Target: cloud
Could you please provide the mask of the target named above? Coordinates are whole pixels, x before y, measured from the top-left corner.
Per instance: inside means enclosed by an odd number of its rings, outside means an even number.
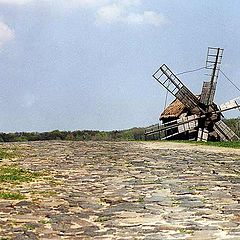
[[[120,1],[116,1],[116,3],[107,5],[100,7],[97,11],[97,22],[104,23],[112,24],[113,23],[123,23],[139,25],[142,24],[146,24],[151,25],[158,26],[164,23],[165,23],[165,18],[160,14],[153,11],[143,11],[143,13],[137,13],[132,10],[131,6],[136,6],[141,4],[141,1],[137,0],[124,0]]]
[[[68,4],[81,7],[96,7],[105,6],[109,4],[121,4],[122,6],[139,5],[141,2],[141,0],[57,0],[59,1],[66,2]],[[55,0],[44,0],[47,1],[57,1]]]
[[[0,47],[2,47],[2,45],[11,40],[15,38],[14,37],[15,35],[13,30],[11,30],[9,26],[2,22],[0,22]]]
[[[104,6],[99,9],[97,13],[98,17],[98,21],[101,22],[105,22],[110,23],[117,22],[121,21],[121,20],[123,16],[123,12],[121,7],[115,4],[110,5]]]
[[[165,18],[160,14],[154,11],[139,10],[141,5],[143,4],[143,0],[0,0],[0,4],[22,5],[30,3],[39,3],[48,4],[52,8],[61,9],[61,11],[68,12],[68,10],[72,11],[74,9],[76,10],[80,8],[85,9],[90,9],[96,13],[96,23],[103,23],[112,24],[117,23],[137,25],[141,25],[146,24],[151,25],[158,26],[165,23]]]
[[[106,4],[110,1],[106,0],[70,0],[69,2],[76,5],[83,7],[93,7],[100,6],[104,4]]]
[[[141,4],[141,0],[120,0],[116,2],[121,3],[121,5],[126,6],[136,6]]]
[[[144,24],[158,26],[165,23],[165,18],[160,14],[156,12],[152,11],[146,11],[143,9],[140,13],[140,10],[143,4],[143,0],[42,0],[46,3],[50,3],[53,8],[57,6],[64,10],[73,9],[80,9],[78,8],[86,9],[90,9],[96,13],[96,23],[102,23],[112,24],[117,23],[137,25]],[[37,1],[33,0],[31,1]]]
[[[158,26],[164,23],[165,23],[165,18],[161,15],[155,12],[151,11],[144,11],[144,13],[143,14],[139,14],[133,13],[129,14],[126,19],[126,22],[130,23],[141,24],[148,24]]]
[[[112,0],[0,0],[0,5],[10,5],[14,7],[21,5],[24,6],[24,5],[33,4],[37,4],[38,7],[42,5],[48,6],[50,8],[57,10],[61,10],[62,12],[66,12],[74,10],[74,9],[77,10],[81,8],[84,9],[92,9],[101,7],[110,3],[114,1]],[[132,0],[135,1],[137,0]]]
[[[61,6],[64,8],[93,8],[102,6],[109,3],[111,1],[109,0],[41,0],[46,3],[50,3],[53,7],[57,7]],[[37,0],[33,0],[31,1],[35,1]]]
[[[0,0],[0,4],[10,4],[21,5],[26,4],[30,2],[32,2],[32,0]]]

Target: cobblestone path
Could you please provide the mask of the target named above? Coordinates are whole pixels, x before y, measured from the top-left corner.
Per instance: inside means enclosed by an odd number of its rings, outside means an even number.
[[[0,166],[8,166],[15,165],[28,170],[39,172],[41,176],[32,181],[9,185],[1,183],[1,190],[17,191],[24,195],[26,199],[18,200],[12,200],[0,199],[0,239],[47,239],[147,239],[204,239],[240,239],[240,150],[233,150],[174,143],[148,142],[34,142],[32,143],[24,143],[2,144],[2,148],[15,148],[20,156],[13,160],[1,160]]]

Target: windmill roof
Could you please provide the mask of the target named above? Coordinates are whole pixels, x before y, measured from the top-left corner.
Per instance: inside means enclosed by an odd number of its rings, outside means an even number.
[[[178,118],[182,113],[187,111],[187,109],[185,105],[177,99],[176,99],[161,113],[160,118],[160,120],[168,118],[174,118],[174,117]]]

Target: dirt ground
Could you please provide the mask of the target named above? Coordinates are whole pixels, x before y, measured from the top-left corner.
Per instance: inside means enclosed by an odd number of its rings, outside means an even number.
[[[187,144],[162,142],[55,142],[41,142],[1,144],[3,148],[14,149],[17,153],[17,157],[11,160],[5,159],[0,162],[0,167],[19,167],[40,174],[30,181],[10,182],[0,182],[1,192],[8,191],[20,193],[25,199],[0,199],[0,239],[14,239],[18,240],[27,239],[128,239],[201,239],[206,240],[211,239],[240,239],[240,150],[235,149],[219,148]]]

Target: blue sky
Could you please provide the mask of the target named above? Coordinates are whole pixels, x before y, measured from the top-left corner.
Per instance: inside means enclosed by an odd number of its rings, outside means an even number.
[[[66,130],[85,129],[96,129],[105,130],[122,129],[138,126],[147,126],[157,122],[160,113],[164,106],[166,91],[152,79],[151,74],[164,62],[176,73],[204,66],[208,46],[221,47],[225,49],[222,66],[222,70],[239,86],[240,66],[240,49],[239,45],[240,33],[239,29],[240,23],[239,13],[240,1],[234,0],[229,1],[219,0],[109,0],[0,0],[0,78],[1,82],[0,95],[1,108],[0,131],[12,132],[17,131],[46,131],[56,129]],[[238,91],[233,87],[220,75],[216,97],[216,102],[220,104],[230,99],[240,95]],[[206,80],[205,71],[181,76],[182,81],[196,94],[201,91],[202,80]],[[235,111],[228,116],[239,117],[239,112]]]

